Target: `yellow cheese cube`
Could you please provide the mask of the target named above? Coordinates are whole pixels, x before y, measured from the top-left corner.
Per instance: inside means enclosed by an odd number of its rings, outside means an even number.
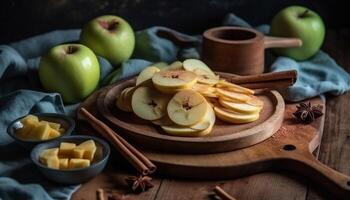
[[[22,127],[22,128],[16,130],[15,133],[18,138],[26,140],[24,139],[30,139],[30,135],[29,135],[31,131],[36,125],[28,124],[27,125]]]
[[[35,124],[39,123],[39,120],[37,116],[33,115],[28,115],[26,116],[19,121],[25,126],[27,124]]]
[[[53,157],[49,157],[47,160],[47,167],[55,169],[59,169],[60,164],[59,160],[57,156]]]
[[[48,122],[49,126],[53,129],[57,131],[60,129],[61,125],[62,124],[52,122]]]
[[[30,137],[30,133],[34,127],[35,128],[38,124],[39,122],[37,117],[33,115],[29,115],[21,119],[22,127],[16,130],[15,132],[17,137],[21,138],[22,139],[31,139]]]
[[[59,156],[63,158],[64,157],[69,158],[73,156],[73,151],[76,146],[76,144],[74,143],[62,142],[60,143],[59,152]]]
[[[48,139],[50,139],[58,137],[61,135],[58,131],[51,128],[50,132],[49,133]]]
[[[59,149],[57,148],[49,148],[51,149],[46,149],[41,152],[39,156],[39,161],[43,164],[47,165],[48,162],[47,162],[49,158],[55,157],[59,157],[58,156]]]
[[[48,139],[49,135],[49,133],[51,129],[48,123],[46,122],[39,122],[37,126],[33,128],[29,134],[30,139],[39,140],[44,140]]]
[[[67,158],[60,158],[59,161],[59,169],[68,169],[69,165],[69,159]]]
[[[86,159],[80,159],[72,158],[71,160],[70,158],[69,165],[69,169],[73,169],[82,168],[90,166],[90,161]]]
[[[83,158],[84,153],[84,149],[74,148],[73,151],[72,156],[70,157],[75,158]]]
[[[85,159],[89,159],[91,161],[93,160],[95,152],[96,152],[96,146],[94,141],[92,140],[88,140],[84,142],[77,146],[76,148],[81,149],[85,150],[84,151],[84,153],[83,158]]]

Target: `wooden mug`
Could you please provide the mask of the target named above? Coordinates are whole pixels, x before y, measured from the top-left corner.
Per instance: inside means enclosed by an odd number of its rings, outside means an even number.
[[[264,72],[264,51],[266,48],[279,47],[281,48],[286,47],[298,47],[302,45],[302,40],[295,38],[285,38],[264,36],[262,33],[250,28],[235,27],[229,26],[225,27],[219,27],[210,29],[204,32],[203,37],[202,59],[215,71],[227,72],[240,75],[249,75],[260,74]]]

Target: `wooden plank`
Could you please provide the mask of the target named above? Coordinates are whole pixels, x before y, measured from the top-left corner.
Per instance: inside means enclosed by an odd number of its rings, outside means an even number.
[[[338,97],[334,97],[328,96],[327,101],[326,117],[323,140],[321,144],[319,157],[320,161],[337,170],[347,175],[350,175],[350,125],[349,127],[350,121],[350,93],[348,93]],[[350,44],[349,46],[350,28],[338,31],[328,31],[326,42],[324,46],[325,51],[331,55],[336,61],[340,65],[348,72],[350,72]],[[316,200],[325,199],[326,194],[322,193],[314,185],[310,185],[311,188],[307,196],[307,200]]]
[[[288,199],[303,200],[305,199],[307,189],[305,186],[306,182],[303,178],[293,175],[274,173],[264,173],[250,176],[233,180],[219,181],[197,181],[181,180],[167,179],[163,180],[162,185],[157,195],[157,200],[168,199],[166,200],[193,199],[208,199],[208,195],[212,193],[211,191],[215,185],[219,185],[232,196],[239,200],[250,199],[260,199],[279,200],[284,197],[288,197]]]

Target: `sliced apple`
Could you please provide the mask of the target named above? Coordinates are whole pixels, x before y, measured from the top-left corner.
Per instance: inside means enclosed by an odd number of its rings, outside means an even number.
[[[252,122],[258,119],[259,117],[259,113],[249,114],[244,114],[238,113],[220,106],[215,106],[214,109],[216,116],[223,121],[230,123],[239,124]]]
[[[161,71],[155,74],[152,78],[153,83],[155,88],[164,93],[166,93],[170,94],[175,93],[183,89],[187,89],[192,87],[197,81],[197,75],[191,72],[180,70],[171,70],[169,71]]]
[[[233,111],[240,113],[246,114],[250,114],[259,113],[262,108],[263,107],[259,107],[247,104],[248,103],[236,102],[228,101],[222,98],[219,98],[219,103],[224,107]]]
[[[216,92],[220,97],[224,97],[235,100],[243,102],[245,102],[249,101],[252,97],[249,95],[248,95],[241,93],[229,91],[225,90],[221,88],[216,88]]]
[[[264,104],[265,103],[261,100],[256,96],[249,96],[252,98],[247,101],[243,103],[245,103],[249,105],[254,106],[261,108],[262,108]],[[240,103],[242,102],[235,99],[224,97],[219,97],[222,99],[226,101],[234,102],[236,103]]]
[[[136,80],[136,85],[138,85],[143,82],[147,80],[152,78],[154,74],[160,71],[160,69],[154,66],[150,66],[148,67],[147,67],[141,71]]]
[[[149,87],[139,87],[133,93],[131,102],[132,108],[135,114],[141,118],[147,120],[155,120],[159,119],[165,115],[166,113],[167,107],[170,97],[167,95],[162,94],[153,88]]]
[[[196,84],[192,86],[192,88],[193,90],[198,92],[205,97],[210,97],[215,98],[219,97],[215,94],[216,89],[213,87],[209,85],[202,84],[196,83]]]
[[[175,123],[182,126],[189,126],[193,125],[197,123],[203,119],[208,108],[207,103],[204,97],[197,92],[190,90],[182,90],[173,96],[173,97],[169,102],[167,108],[167,112],[170,119]]]
[[[216,85],[216,87],[221,88],[222,88],[229,91],[241,93],[246,94],[252,95],[254,94],[254,90],[249,89],[232,83],[225,81],[227,80],[221,79]]]
[[[185,136],[189,137],[196,136],[202,136],[206,135],[210,133],[215,123],[215,114],[212,108],[208,105],[208,110],[202,122],[199,123],[195,125],[189,127],[185,127],[177,125],[165,126],[161,126],[164,131],[169,134],[179,136]]]
[[[205,97],[207,101],[208,104],[212,107],[213,107],[219,104],[218,99],[218,98]]]
[[[119,109],[124,111],[127,112],[132,112],[131,99],[134,87],[127,87],[122,91],[120,95],[117,99],[116,104]]]
[[[198,75],[198,82],[201,83],[210,85],[214,85],[218,83],[219,81],[219,76],[214,73],[205,63],[199,60],[195,59],[186,59],[183,63],[183,67],[185,70],[193,72]]]
[[[183,67],[183,63],[180,61],[176,61],[172,63],[171,63],[166,70],[184,70]]]
[[[186,59],[183,63],[183,68],[187,71],[196,72],[198,70],[202,71],[206,71],[209,75],[214,76],[216,76],[214,72],[203,62],[201,60],[195,59]]]
[[[252,96],[252,98],[248,101],[246,102],[247,104],[255,106],[260,107],[262,108],[264,104],[265,103],[256,96]]]

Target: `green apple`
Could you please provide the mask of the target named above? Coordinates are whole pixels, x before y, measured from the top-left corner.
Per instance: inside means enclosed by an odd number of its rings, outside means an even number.
[[[114,65],[118,65],[122,62],[129,59],[133,52],[135,44],[135,37],[134,32],[130,25],[123,19],[119,17],[110,15],[101,16],[92,20],[86,24],[81,33],[80,38],[80,42],[88,47],[96,53],[96,54],[105,58]]]
[[[98,61],[94,53],[86,46],[79,44],[65,44],[56,46],[51,49],[41,58],[39,66],[39,78],[44,88],[50,92],[57,92],[61,94],[65,103],[75,103],[82,100],[94,91],[98,84],[100,75],[100,69]]]
[[[285,8],[276,14],[272,21],[271,26],[270,34],[274,36],[289,37],[293,37],[300,38],[304,44],[300,47],[290,48],[281,48],[275,49],[275,52],[280,55],[287,56],[297,60],[304,60],[309,58],[318,52],[324,40],[325,34],[325,27],[323,22],[321,18],[318,14],[311,10],[307,8],[299,6],[292,6]]]

